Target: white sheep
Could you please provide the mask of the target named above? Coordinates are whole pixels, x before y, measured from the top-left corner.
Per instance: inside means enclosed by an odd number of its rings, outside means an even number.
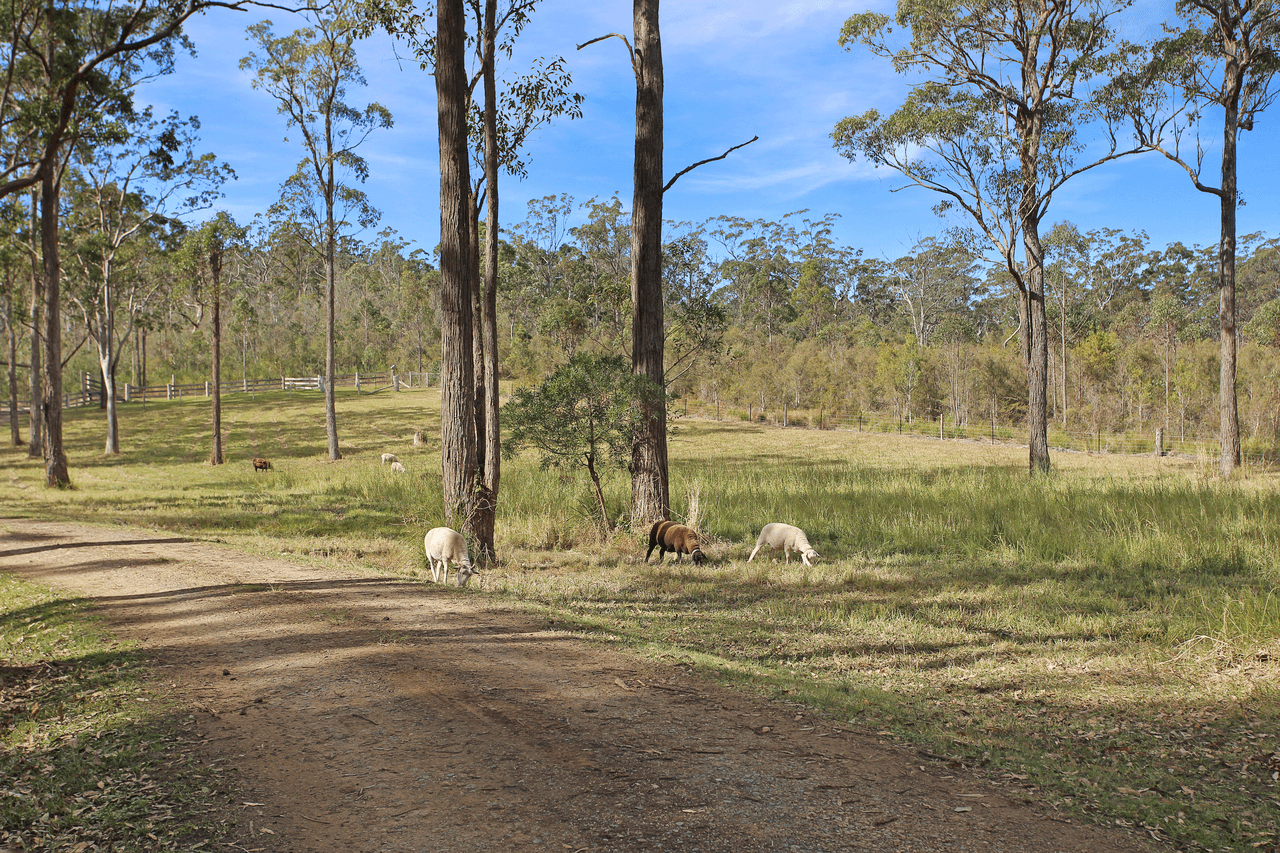
[[[406,473],[406,469],[404,465],[398,461],[391,462],[391,471],[398,473]]]
[[[769,523],[761,530],[754,549],[748,559],[749,563],[761,548],[767,545],[774,550],[782,549],[787,563],[791,551],[797,552],[806,566],[811,566],[820,556],[811,546],[804,531],[797,527],[782,523]]]
[[[381,456],[381,463],[384,465],[393,464],[398,462],[398,457],[392,453],[383,453]]]
[[[424,548],[434,582],[447,582],[450,561],[458,565],[458,586],[466,586],[472,575],[479,573],[472,565],[465,540],[459,533],[448,527],[438,527],[429,531],[424,538]]]

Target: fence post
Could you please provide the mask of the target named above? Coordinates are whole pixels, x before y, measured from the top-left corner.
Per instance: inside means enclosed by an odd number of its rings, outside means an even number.
[[[325,385],[325,381],[323,376],[318,375],[316,378],[317,385],[319,389],[322,393],[326,393]]]
[[[282,374],[281,381],[281,391],[287,390],[286,377]]]
[[[124,402],[129,403],[131,394],[130,389],[130,384],[126,382],[124,388]]]
[[[1162,427],[1156,430],[1155,437],[1154,455],[1161,458],[1164,454],[1163,446],[1164,444],[1164,431]]]
[[[789,421],[788,404],[784,401],[783,410],[783,427],[785,428],[789,425]]]
[[[358,397],[361,391],[360,386],[360,376],[358,370],[355,373],[355,391]]]
[[[206,398],[211,397],[211,392],[210,381],[206,379],[205,384]]]

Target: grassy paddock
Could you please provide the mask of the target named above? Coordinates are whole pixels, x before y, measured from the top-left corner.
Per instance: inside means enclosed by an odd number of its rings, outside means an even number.
[[[527,458],[505,465],[497,534],[504,565],[484,574],[483,588],[601,641],[625,645],[892,736],[1050,798],[1063,812],[1127,826],[1193,850],[1280,850],[1280,595],[1276,585],[1280,498],[1276,475],[1255,469],[1230,482],[1218,481],[1203,461],[1056,453],[1053,477],[1030,479],[1025,449],[854,432],[779,429],[738,422],[680,420],[671,441],[673,513],[704,531],[711,563],[644,565],[641,535],[600,531],[584,473],[540,470]],[[81,409],[66,413],[74,491],[47,491],[39,470],[16,450],[0,452],[10,512],[153,526],[311,559],[421,576],[421,533],[441,521],[438,396],[429,391],[360,397],[338,394],[344,461],[327,462],[320,395],[261,394],[257,399],[223,398],[229,465],[208,467],[208,403],[187,401],[124,407],[121,458],[101,458],[101,415]],[[777,519],[803,526],[824,560],[815,567],[746,559],[760,525]],[[630,483],[618,472],[605,483],[611,515],[626,509]],[[377,462],[383,451],[396,452],[410,471],[398,477]],[[255,475],[251,456],[272,458],[276,470]],[[413,449],[409,438],[420,427],[429,446]]]

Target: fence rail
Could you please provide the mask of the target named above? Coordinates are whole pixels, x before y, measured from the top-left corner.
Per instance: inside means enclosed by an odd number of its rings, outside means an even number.
[[[402,374],[385,371],[334,376],[334,388],[351,387],[362,393],[377,393],[388,390],[404,390],[429,387],[439,382],[439,373],[411,372]],[[189,398],[207,398],[212,396],[213,383],[178,383],[172,382],[162,385],[140,386],[122,383],[115,394],[117,403],[145,402],[149,400],[181,400]],[[251,393],[270,391],[324,391],[324,376],[314,376],[247,379],[219,383],[220,394]],[[81,373],[79,390],[63,393],[63,409],[101,405],[103,392],[102,381],[87,373]],[[8,424],[11,416],[9,408],[5,406],[0,409],[0,424]],[[19,405],[15,414],[21,419],[29,417],[29,405]]]
[[[670,415],[720,420],[737,420],[785,428],[830,429],[918,436],[947,440],[976,440],[999,444],[1026,444],[1025,427],[976,422],[949,425],[943,417],[936,421],[899,419],[879,413],[849,413],[782,407],[737,406],[686,398],[669,400]],[[1050,450],[1128,454],[1155,454],[1158,440],[1161,455],[1217,456],[1220,446],[1216,439],[1168,434],[1153,427],[1149,434],[1128,433],[1082,432],[1050,427],[1049,438]],[[335,376],[334,387],[353,387],[359,394],[430,387],[439,383],[440,373],[386,371]],[[211,397],[212,383],[179,383],[154,386],[135,386],[124,383],[117,392],[117,402],[124,403]],[[324,391],[324,376],[245,379],[220,384],[221,394],[274,391],[305,392]],[[100,404],[102,392],[101,382],[88,373],[81,374],[80,390],[63,394],[63,408],[73,408]],[[1275,455],[1245,451],[1246,461],[1257,463],[1271,461]],[[0,424],[8,425],[10,414],[7,406],[0,408]],[[20,406],[17,411],[19,418],[27,418],[30,409]]]

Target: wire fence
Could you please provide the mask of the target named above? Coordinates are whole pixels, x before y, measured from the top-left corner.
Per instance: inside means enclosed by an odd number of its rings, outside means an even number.
[[[401,374],[385,371],[334,376],[334,388],[350,387],[360,393],[373,394],[391,390],[406,390],[426,388],[439,383],[439,373],[411,372]],[[134,385],[124,382],[117,388],[115,397],[118,404],[144,403],[150,400],[179,400],[212,397],[213,383],[177,383],[173,381],[162,385]],[[274,391],[325,391],[325,381],[322,375],[311,376],[247,379],[219,383],[220,395]],[[65,392],[61,400],[64,409],[103,405],[103,386],[101,380],[82,372],[78,390]],[[29,417],[30,405],[20,406],[12,413],[7,405],[0,409],[0,424],[7,424],[14,413],[19,419]]]
[[[669,413],[678,417],[748,422],[780,428],[837,430],[917,436],[942,440],[982,441],[994,444],[1027,445],[1026,425],[988,422],[951,423],[944,417],[937,420],[896,418],[884,413],[850,413],[819,410],[727,405],[690,398],[669,401]],[[1217,457],[1221,443],[1215,439],[1175,435],[1154,424],[1149,431],[1116,433],[1078,431],[1050,425],[1048,437],[1050,450],[1137,455],[1157,455],[1175,455],[1191,457]],[[1246,451],[1246,462],[1261,464],[1274,461],[1278,449],[1266,448]]]
[[[944,440],[985,441],[993,444],[1026,445],[1026,426],[993,422],[948,423],[944,417],[937,420],[897,418],[885,413],[866,412],[854,413],[782,407],[738,406],[687,398],[669,400],[668,413],[677,417],[749,422],[779,428],[838,430],[915,436]],[[1221,449],[1217,439],[1176,435],[1154,425],[1150,430],[1118,433],[1078,431],[1051,425],[1048,432],[1050,450],[1139,455],[1172,455],[1216,458]],[[358,393],[375,394],[390,390],[415,390],[439,385],[440,373],[383,371],[335,376],[334,388],[353,388]],[[171,383],[142,387],[124,383],[117,392],[117,403],[211,398],[212,383]],[[312,376],[247,379],[220,383],[220,394],[271,392],[324,392],[324,376]],[[78,390],[63,394],[64,409],[102,404],[102,381],[84,372]],[[1245,462],[1258,465],[1274,462],[1280,454],[1280,448],[1245,445]],[[11,411],[6,407],[0,408],[0,424],[8,424]],[[24,419],[30,410],[19,406],[17,416]]]

